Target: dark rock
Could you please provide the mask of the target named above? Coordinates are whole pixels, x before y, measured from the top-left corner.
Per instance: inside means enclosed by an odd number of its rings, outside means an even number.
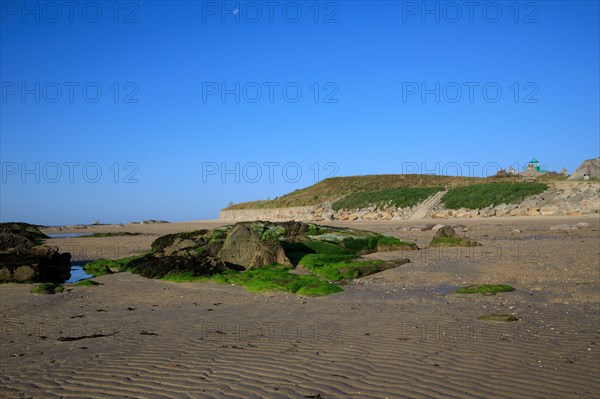
[[[17,222],[9,222],[7,223],[0,223],[0,232],[10,233],[24,237],[29,240],[35,243],[40,243],[42,240],[50,238],[39,230],[40,226],[32,225],[27,223]]]
[[[39,231],[38,227],[24,223],[2,223],[0,227],[0,282],[40,282],[61,283],[70,277],[70,261],[71,255],[67,253],[60,253],[57,248],[38,244],[41,240],[48,237]]]
[[[227,268],[225,264],[221,259],[205,254],[197,254],[193,256],[171,255],[173,256],[162,256],[158,257],[153,254],[150,254],[143,257],[135,259],[128,263],[127,268],[136,273],[148,278],[161,278],[171,274],[175,274],[190,273],[194,276],[206,276],[221,272]]]
[[[152,242],[151,246],[153,250],[157,251],[161,251],[168,247],[174,246],[173,245],[184,240],[193,240],[198,242],[198,245],[201,245],[202,241],[202,237],[209,231],[204,229],[189,232],[185,232],[165,235],[158,238]]]
[[[410,259],[402,258],[404,259],[398,259],[375,264],[369,264],[363,265],[356,267],[348,267],[339,269],[339,274],[344,275],[351,274],[353,270],[355,272],[356,278],[365,276],[381,272],[390,269],[397,267],[403,264],[410,263]]]
[[[142,224],[158,224],[169,223],[168,221],[160,220],[145,220],[140,223]]]
[[[0,230],[0,251],[12,250],[12,252],[28,252],[32,249],[35,244],[35,242],[22,235],[12,233],[5,230]]]
[[[70,277],[70,261],[71,255],[68,253],[59,253],[58,248],[42,245],[32,247],[30,251],[13,251],[9,250],[0,252],[0,282],[45,282],[62,283]]]

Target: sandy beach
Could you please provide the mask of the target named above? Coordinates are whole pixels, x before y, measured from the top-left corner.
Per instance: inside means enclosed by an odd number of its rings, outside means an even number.
[[[410,258],[411,263],[350,282],[341,293],[323,297],[305,297],[277,292],[254,294],[238,286],[209,283],[175,283],[145,278],[125,272],[95,278],[103,285],[92,287],[68,287],[63,294],[33,295],[29,284],[7,284],[0,286],[0,398],[362,398],[600,398],[600,219],[597,215],[583,217],[526,217],[443,220],[460,234],[481,243],[481,247],[377,253],[366,257],[379,259]],[[91,226],[85,229],[44,229],[45,234],[124,231],[145,234],[140,236],[92,238],[53,238],[46,242],[72,254],[73,261],[121,257],[148,250],[152,241],[163,234],[224,225],[219,220],[181,223]],[[386,233],[425,247],[435,232],[410,229],[432,221],[401,221],[328,223]],[[453,290],[468,284],[511,284],[517,291],[490,296],[453,294]],[[516,322],[481,321],[479,317],[505,313],[519,318]],[[590,225],[576,230],[549,230],[553,225],[585,222]]]

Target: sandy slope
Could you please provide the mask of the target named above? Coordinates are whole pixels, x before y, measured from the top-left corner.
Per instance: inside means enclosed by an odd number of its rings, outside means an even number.
[[[465,225],[469,230],[461,233],[484,244],[471,252],[448,252],[432,249],[415,252],[376,254],[369,257],[410,256],[409,264],[355,281],[338,294],[315,299],[280,293],[252,294],[240,287],[211,284],[176,284],[123,273],[97,278],[102,287],[73,287],[63,294],[41,297],[29,293],[30,285],[0,285],[1,343],[0,397],[147,398],[302,398],[306,397],[343,398],[600,398],[600,279],[599,218],[563,218],[449,221]],[[118,231],[145,231],[149,236],[96,239],[54,239],[62,247],[84,240],[96,240],[105,253],[113,246],[135,241],[143,251],[158,234],[215,225],[219,223],[197,223],[123,227]],[[424,245],[434,233],[401,230],[417,223],[365,222],[351,225],[386,232]],[[476,283],[509,283],[518,291],[492,296],[462,296],[448,293],[453,287]],[[548,230],[549,225],[566,222],[590,222],[591,228],[561,233]],[[522,320],[511,323],[480,321],[477,317],[493,313],[513,313]],[[116,229],[107,225],[93,229]]]

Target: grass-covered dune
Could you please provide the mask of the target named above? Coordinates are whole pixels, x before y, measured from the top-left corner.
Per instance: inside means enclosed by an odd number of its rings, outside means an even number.
[[[229,205],[226,210],[261,208],[273,208],[316,205],[329,201],[333,202],[341,200],[350,195],[356,195],[356,193],[370,193],[379,192],[391,189],[412,188],[438,188],[443,187],[447,184],[458,186],[485,181],[485,179],[456,176],[445,176],[421,174],[408,174],[402,175],[393,174],[373,175],[340,177],[328,178],[308,187],[297,190],[272,200],[255,201]],[[388,198],[388,193],[380,193],[375,196],[383,195],[385,201],[394,200],[393,198]]]
[[[365,208],[372,206],[380,207],[394,206],[400,208],[416,205],[446,187],[451,187],[444,199],[447,209],[457,209],[462,208],[479,209],[504,203],[517,203],[527,196],[538,194],[547,189],[545,182],[558,180],[549,176],[540,176],[540,183],[529,183],[519,182],[517,176],[477,178],[457,176],[422,175],[369,175],[328,178],[308,187],[294,191],[272,200],[253,201],[230,205],[224,210],[282,208],[300,206],[317,205],[331,201],[333,210]]]

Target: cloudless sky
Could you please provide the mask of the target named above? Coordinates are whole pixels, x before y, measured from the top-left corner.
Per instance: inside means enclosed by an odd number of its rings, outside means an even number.
[[[71,7],[62,2],[1,1],[0,60],[1,83],[0,138],[2,168],[0,219],[49,225],[100,222],[108,223],[150,219],[177,221],[215,218],[227,203],[272,198],[310,185],[326,177],[390,173],[428,173],[485,176],[512,165],[521,168],[534,156],[548,169],[573,171],[583,160],[600,156],[599,3],[594,1],[479,2],[471,8],[463,2],[346,1],[170,2],[77,2]]]

